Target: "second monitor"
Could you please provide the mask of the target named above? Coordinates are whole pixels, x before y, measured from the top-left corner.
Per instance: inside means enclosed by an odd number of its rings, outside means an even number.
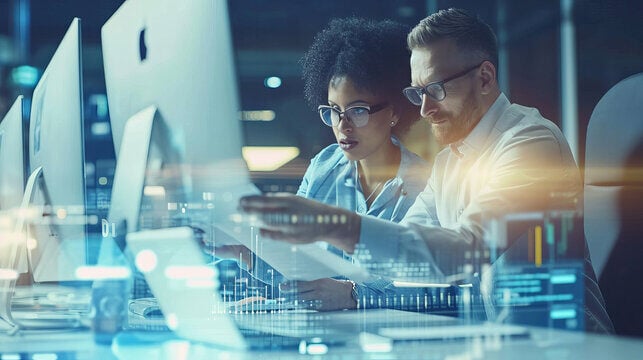
[[[85,193],[82,72],[80,19],[76,18],[72,22],[33,92],[29,132],[29,161],[31,173],[25,191],[31,206],[38,210],[29,227],[30,231],[28,244],[30,266],[35,281],[52,281],[75,280],[77,267],[87,264]]]
[[[22,201],[25,182],[24,149],[23,142],[23,96],[19,96],[14,103],[0,124],[0,210],[5,211],[18,208]]]

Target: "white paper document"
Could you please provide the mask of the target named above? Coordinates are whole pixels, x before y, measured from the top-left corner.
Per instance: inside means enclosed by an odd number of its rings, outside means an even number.
[[[296,245],[265,239],[261,239],[257,255],[290,280],[302,280],[307,281],[331,277],[344,276],[352,280],[360,282],[364,282],[368,280],[369,276],[368,272],[363,268],[356,264],[324,249],[316,244]]]
[[[298,280],[309,281],[324,278],[343,276],[355,281],[361,282],[366,281],[369,277],[367,270],[352,262],[319,246],[318,244],[294,245],[288,243],[262,238],[258,233],[258,227],[249,219],[244,219],[238,213],[237,208],[240,197],[259,192],[254,186],[250,184],[246,186],[239,186],[232,192],[227,192],[224,200],[214,202],[217,213],[221,216],[215,216],[215,246],[243,244],[276,270],[290,280]]]

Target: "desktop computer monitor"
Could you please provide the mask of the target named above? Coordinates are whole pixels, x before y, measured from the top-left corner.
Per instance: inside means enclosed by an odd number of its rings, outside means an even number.
[[[157,106],[168,126],[173,142],[182,152],[182,163],[193,165],[207,165],[216,160],[227,159],[241,159],[241,138],[237,82],[234,64],[226,1],[199,0],[183,2],[179,5],[169,0],[127,0],[102,27],[102,40],[106,85],[114,146],[118,157],[126,121],[139,111],[151,105]]]
[[[102,42],[107,92],[117,163],[112,192],[108,229],[121,249],[125,248],[125,241],[120,239],[124,233],[145,229],[176,226],[180,224],[151,224],[142,223],[147,216],[136,216],[148,210],[141,199],[141,193],[158,194],[166,202],[164,216],[186,212],[186,218],[179,219],[194,227],[200,241],[217,245],[242,243],[268,262],[283,264],[282,269],[302,269],[296,264],[307,264],[322,257],[316,244],[301,250],[293,258],[291,245],[278,243],[269,249],[251,226],[253,220],[236,214],[239,196],[259,192],[250,181],[249,173],[242,156],[242,129],[238,111],[238,94],[226,0],[197,0],[178,2],[167,0],[127,0],[102,27]],[[146,163],[147,168],[155,168],[159,159],[167,164],[180,166],[169,172],[170,181],[176,175],[188,178],[177,185],[187,188],[188,205],[167,202],[167,189],[143,187],[141,164]],[[322,255],[333,255],[344,271],[352,264],[326,251]],[[103,251],[108,245],[101,248],[101,259],[117,251]],[[343,274],[358,273],[353,267]],[[126,222],[125,232],[122,226],[123,218]],[[285,259],[300,259],[288,263]]]
[[[24,149],[23,144],[23,97],[19,96],[9,110],[0,124],[0,210],[5,211],[19,208],[23,197],[25,182]]]
[[[78,266],[86,265],[86,236],[84,165],[84,152],[81,41],[81,26],[80,19],[74,18],[33,92],[29,131],[29,161],[31,173],[26,189],[31,200],[30,205],[37,209],[42,209],[42,217],[38,216],[28,224],[28,255],[34,281],[52,281],[75,280],[75,272]]]
[[[117,168],[114,183],[115,193],[120,168],[130,167],[132,152],[124,155],[124,141],[128,120],[143,109],[154,106],[159,115],[155,121],[162,128],[162,143],[170,144],[178,166],[168,173],[182,178],[179,186],[184,188],[186,202],[203,200],[204,194],[213,189],[230,186],[239,189],[250,183],[249,175],[241,154],[242,140],[237,84],[226,1],[197,0],[178,3],[168,0],[127,0],[102,27],[102,41],[104,66],[112,132],[117,158]],[[109,222],[120,205],[113,191]],[[127,231],[138,230],[133,220],[128,222]],[[226,206],[234,211],[237,205],[232,199]],[[215,197],[222,194],[208,193]],[[157,159],[148,159],[148,164]],[[129,204],[136,207],[140,204]]]
[[[0,269],[15,271],[19,273],[26,273],[28,269],[25,247],[7,243],[11,241],[24,242],[15,231],[19,213],[19,209],[22,201],[25,184],[24,150],[23,143],[23,97],[19,96],[9,110],[0,124],[0,216],[3,220],[0,225]]]

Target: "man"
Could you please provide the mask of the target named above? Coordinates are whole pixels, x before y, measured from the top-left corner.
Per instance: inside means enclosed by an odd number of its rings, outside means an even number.
[[[542,117],[536,109],[513,104],[499,90],[496,73],[498,60],[495,35],[487,24],[461,10],[451,9],[440,11],[424,19],[412,30],[407,39],[411,54],[411,87],[403,90],[410,102],[420,106],[421,115],[431,123],[432,133],[446,147],[437,155],[429,182],[400,225],[348,212],[292,196],[247,197],[241,200],[241,208],[248,213],[263,214],[274,212],[315,215],[336,215],[342,224],[325,223],[322,216],[315,225],[265,223],[262,235],[299,244],[323,240],[349,253],[368,253],[368,258],[380,262],[402,261],[430,263],[426,278],[445,281],[463,272],[468,250],[489,248],[484,241],[485,219],[518,213],[576,208],[582,190],[580,175],[566,140],[555,125]],[[611,331],[611,324],[605,313],[598,287],[586,299],[588,311],[587,328],[596,331]],[[589,281],[594,277],[589,265]]]

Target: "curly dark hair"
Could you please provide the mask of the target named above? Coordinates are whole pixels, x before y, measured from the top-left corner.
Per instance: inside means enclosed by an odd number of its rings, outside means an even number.
[[[325,30],[317,34],[312,45],[301,61],[303,67],[304,95],[309,105],[315,110],[318,105],[328,103],[328,87],[331,80],[341,77],[348,77],[358,88],[386,98],[400,118],[393,131],[397,135],[403,135],[412,124],[420,118],[419,111],[403,95],[401,90],[409,84],[411,77],[409,61],[410,53],[405,42],[410,27],[391,21],[376,21],[351,17],[353,18],[333,19]]]

